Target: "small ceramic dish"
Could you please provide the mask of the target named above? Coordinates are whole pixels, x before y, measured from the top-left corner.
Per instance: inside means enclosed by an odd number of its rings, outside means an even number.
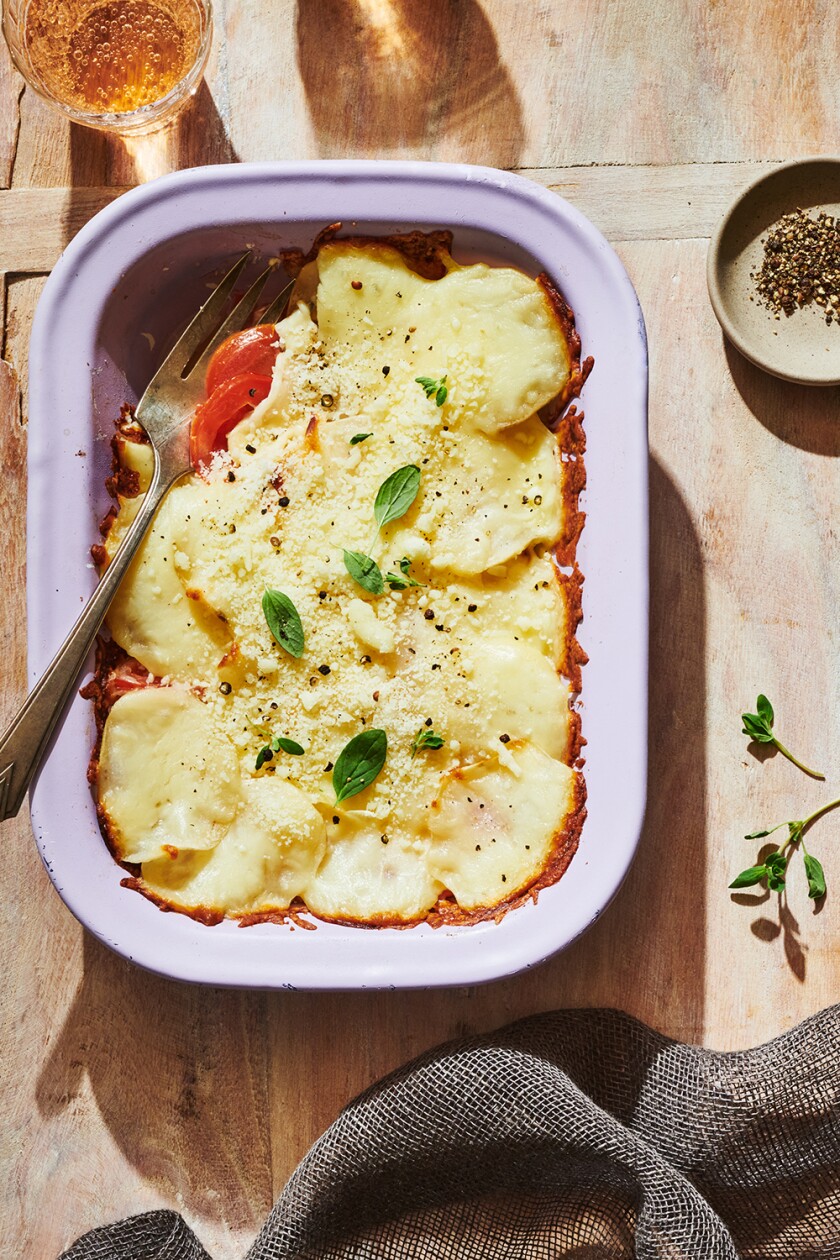
[[[453,229],[455,254],[550,272],[575,310],[585,352],[597,361],[582,396],[587,436],[585,510],[588,514],[577,556],[585,580],[580,641],[587,654],[582,700],[588,810],[579,850],[560,882],[497,922],[454,928],[368,929],[324,922],[309,932],[288,924],[206,926],[184,915],[164,912],[120,882],[124,876],[101,837],[86,772],[95,737],[91,706],[77,696],[67,710],[32,792],[32,819],[43,862],[68,908],[104,943],[149,969],[178,979],[257,988],[347,989],[471,984],[500,977],[537,963],[570,942],[597,919],[622,882],[638,843],[645,801],[647,738],[647,361],[644,327],[635,293],[617,256],[596,229],[567,202],[517,176],[483,168],[419,163],[315,162],[199,168],[135,188],[102,211],[76,236],[47,282],[34,322],[30,361],[28,548],[29,673],[33,680],[42,672],[97,580],[88,552],[108,503],[109,441],[121,404],[137,400],[172,337],[206,294],[209,273],[249,245],[264,259],[289,246],[308,246],[320,228],[341,219],[347,231],[380,234],[420,227]]]
[[[752,276],[762,265],[763,241],[769,229],[784,215],[799,208],[813,214],[822,210],[836,217],[840,216],[840,157],[820,156],[788,162],[759,177],[743,191],[724,217],[710,244],[707,263],[708,288],[714,311],[727,337],[746,358],[776,377],[804,384],[826,386],[840,384],[840,323],[825,324],[825,311],[814,303],[778,318],[760,302]]]

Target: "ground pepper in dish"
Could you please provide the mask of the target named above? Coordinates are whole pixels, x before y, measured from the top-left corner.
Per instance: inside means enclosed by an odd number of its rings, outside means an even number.
[[[822,211],[814,218],[800,208],[780,218],[761,241],[764,249],[761,267],[751,275],[761,302],[779,318],[782,311],[788,316],[812,302],[825,310],[825,324],[840,322],[840,221]]]

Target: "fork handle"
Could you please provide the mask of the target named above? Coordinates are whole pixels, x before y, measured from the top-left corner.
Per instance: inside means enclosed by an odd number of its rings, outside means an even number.
[[[0,739],[0,821],[17,815],[55,726],[69,698],[113,597],[163,498],[175,478],[164,471],[160,458],[155,451],[155,466],[151,482],[135,518],[80,616],[53,660]]]

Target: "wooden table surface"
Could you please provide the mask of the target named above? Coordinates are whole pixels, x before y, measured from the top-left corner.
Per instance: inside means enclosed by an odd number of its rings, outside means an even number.
[[[840,494],[839,391],[797,389],[761,374],[725,344],[708,302],[704,271],[708,237],[732,196],[766,164],[836,148],[840,111],[840,29],[832,0],[797,0],[773,7],[750,0],[583,0],[575,6],[550,0],[275,0],[217,0],[217,40],[205,85],[171,134],[129,143],[70,126],[43,104],[0,57],[0,261],[4,298],[3,361],[0,365],[0,572],[5,650],[0,718],[12,716],[25,687],[24,531],[27,347],[32,311],[46,275],[80,224],[123,188],[171,169],[212,162],[350,156],[462,160],[513,168],[570,199],[613,241],[640,295],[650,338],[651,640],[649,803],[638,859],[618,897],[596,926],[569,950],[522,978],[460,991],[333,995],[239,993],[187,987],[142,973],[87,936],[60,903],[38,859],[26,815],[2,828],[2,1158],[0,1247],[9,1256],[48,1260],[87,1228],[156,1205],[179,1208],[218,1260],[240,1257],[300,1156],[349,1098],[382,1074],[440,1040],[567,1004],[617,1006],[678,1038],[728,1050],[758,1043],[839,998],[840,975],[840,815],[827,817],[812,834],[811,848],[824,860],[830,895],[818,913],[796,877],[789,898],[731,898],[725,885],[756,852],[745,831],[806,812],[839,793],[840,779],[840,571],[835,515]],[[773,698],[782,737],[828,772],[825,786],[810,781],[778,755],[759,762],[740,733],[739,715],[761,689]]]

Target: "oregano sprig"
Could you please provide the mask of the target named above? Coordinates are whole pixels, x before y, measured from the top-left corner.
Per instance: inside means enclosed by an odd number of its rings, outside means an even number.
[[[255,767],[259,771],[265,762],[272,760],[275,753],[282,751],[294,756],[304,756],[305,750],[297,741],[281,736],[274,736],[270,742],[258,750]]]
[[[415,378],[415,383],[420,384],[423,389],[427,399],[434,398],[437,407],[442,407],[446,401],[448,395],[447,376],[445,375],[440,378],[422,377]]]
[[[765,695],[759,693],[756,704],[757,713],[743,713],[741,717],[743,724],[743,733],[756,743],[771,744],[785,757],[805,773],[814,778],[824,781],[825,775],[810,768],[804,764],[789,751],[773,732],[774,713],[772,705]]]
[[[432,729],[421,727],[414,738],[411,746],[412,750],[411,757],[413,761],[419,750],[424,749],[438,750],[443,746],[445,741],[443,737]]]
[[[384,575],[384,579],[392,590],[402,590],[411,587],[421,587],[423,584],[410,575],[409,571],[412,561],[407,557],[402,557],[398,563],[399,573],[388,572]]]
[[[760,829],[748,834],[744,839],[757,839],[766,837],[786,826],[789,833],[784,843],[766,857],[764,861],[746,869],[738,874],[728,887],[735,890],[753,886],[765,881],[769,891],[782,891],[786,886],[787,872],[790,858],[797,847],[801,848],[808,885],[808,895],[814,900],[825,895],[826,887],[825,875],[820,861],[807,851],[803,838],[805,830],[820,816],[840,805],[840,797],[823,805],[803,819],[784,822],[768,829]]]
[[[374,500],[374,514],[376,525],[369,550],[372,550],[383,527],[405,515],[416,499],[421,481],[421,469],[416,465],[411,464],[399,468],[389,475],[380,485]],[[372,594],[378,595],[384,593],[386,580],[391,589],[403,589],[410,585],[420,585],[407,576],[407,568],[403,568],[404,561],[399,562],[403,577],[390,573],[384,580],[381,571],[375,560],[369,554],[343,549],[344,566],[354,581]]]

